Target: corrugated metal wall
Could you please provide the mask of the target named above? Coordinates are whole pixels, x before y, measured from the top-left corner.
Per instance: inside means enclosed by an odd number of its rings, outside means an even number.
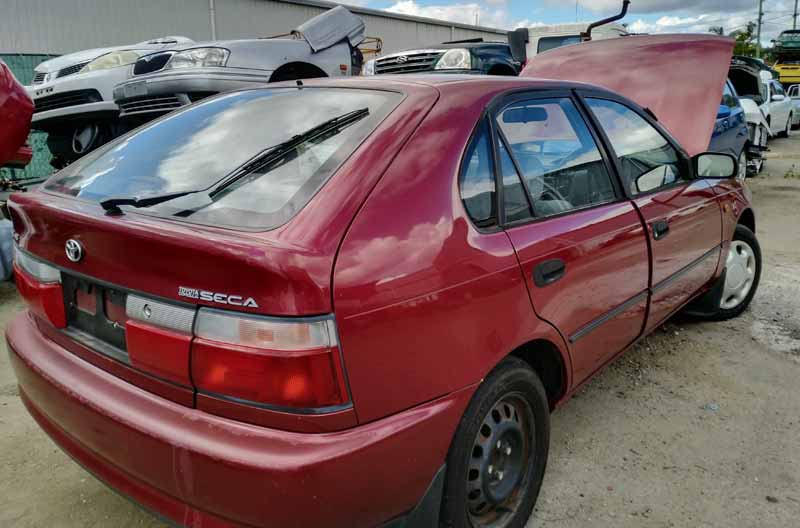
[[[183,35],[199,41],[210,39],[208,0],[2,0],[0,10],[0,53],[37,54],[62,54],[90,48],[133,43],[164,35]],[[274,35],[284,33],[326,9],[324,2],[304,4],[269,0],[216,0],[217,39]],[[492,40],[504,40],[504,32],[442,23],[378,15],[375,11],[352,8],[365,20],[368,35],[383,38],[385,52],[457,39],[483,37]]]

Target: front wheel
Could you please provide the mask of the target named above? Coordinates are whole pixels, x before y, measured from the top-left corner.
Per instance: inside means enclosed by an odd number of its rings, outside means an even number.
[[[745,146],[740,154],[738,162],[738,176],[737,176],[739,180],[745,180],[747,176],[748,168],[748,163],[746,151],[748,146]]]
[[[549,407],[546,392],[538,376],[526,362],[510,356],[502,361],[486,378],[474,395],[457,429],[448,454],[445,487],[441,518],[444,526],[454,528],[523,528],[528,521],[538,496],[544,474],[549,448]]]
[[[759,284],[761,271],[761,255],[760,246],[753,232],[748,228],[742,225],[737,225],[726,259],[726,274],[724,287],[718,310],[709,318],[717,321],[730,319],[739,315],[748,307],[756,292]]]

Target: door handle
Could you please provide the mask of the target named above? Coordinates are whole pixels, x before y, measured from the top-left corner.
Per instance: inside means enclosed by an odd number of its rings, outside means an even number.
[[[654,240],[659,240],[668,234],[670,229],[669,225],[667,220],[659,220],[652,223],[651,227],[652,227],[653,236]]]
[[[533,278],[534,282],[537,287],[544,287],[557,281],[564,276],[566,269],[566,263],[561,259],[551,259],[542,262],[536,265],[533,271]]]

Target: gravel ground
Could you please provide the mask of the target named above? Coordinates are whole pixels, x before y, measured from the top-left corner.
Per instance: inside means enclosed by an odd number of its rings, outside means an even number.
[[[553,416],[553,435],[548,469],[538,506],[527,527],[780,527],[799,526],[800,509],[800,399],[796,395],[800,373],[800,134],[789,139],[775,140],[762,176],[749,180],[757,209],[757,231],[765,258],[760,289],[750,309],[738,319],[722,323],[702,323],[676,318],[618,359]],[[0,526],[29,527],[160,527],[164,525],[91,477],[59,450],[33,422],[18,399],[14,377],[5,354],[0,354]],[[12,286],[0,284],[0,328],[22,307]]]

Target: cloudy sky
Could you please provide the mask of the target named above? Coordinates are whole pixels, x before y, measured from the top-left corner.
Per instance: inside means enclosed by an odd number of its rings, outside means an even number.
[[[504,29],[545,24],[591,21],[618,12],[621,6],[621,0],[350,0],[339,0],[343,3],[471,24],[477,21],[481,25]],[[744,27],[747,22],[757,18],[757,0],[632,0],[629,13],[625,20],[633,31],[651,33],[706,32],[710,26],[724,26],[726,33]],[[764,0],[764,21],[762,42],[767,45],[781,30],[791,28],[794,0]]]

